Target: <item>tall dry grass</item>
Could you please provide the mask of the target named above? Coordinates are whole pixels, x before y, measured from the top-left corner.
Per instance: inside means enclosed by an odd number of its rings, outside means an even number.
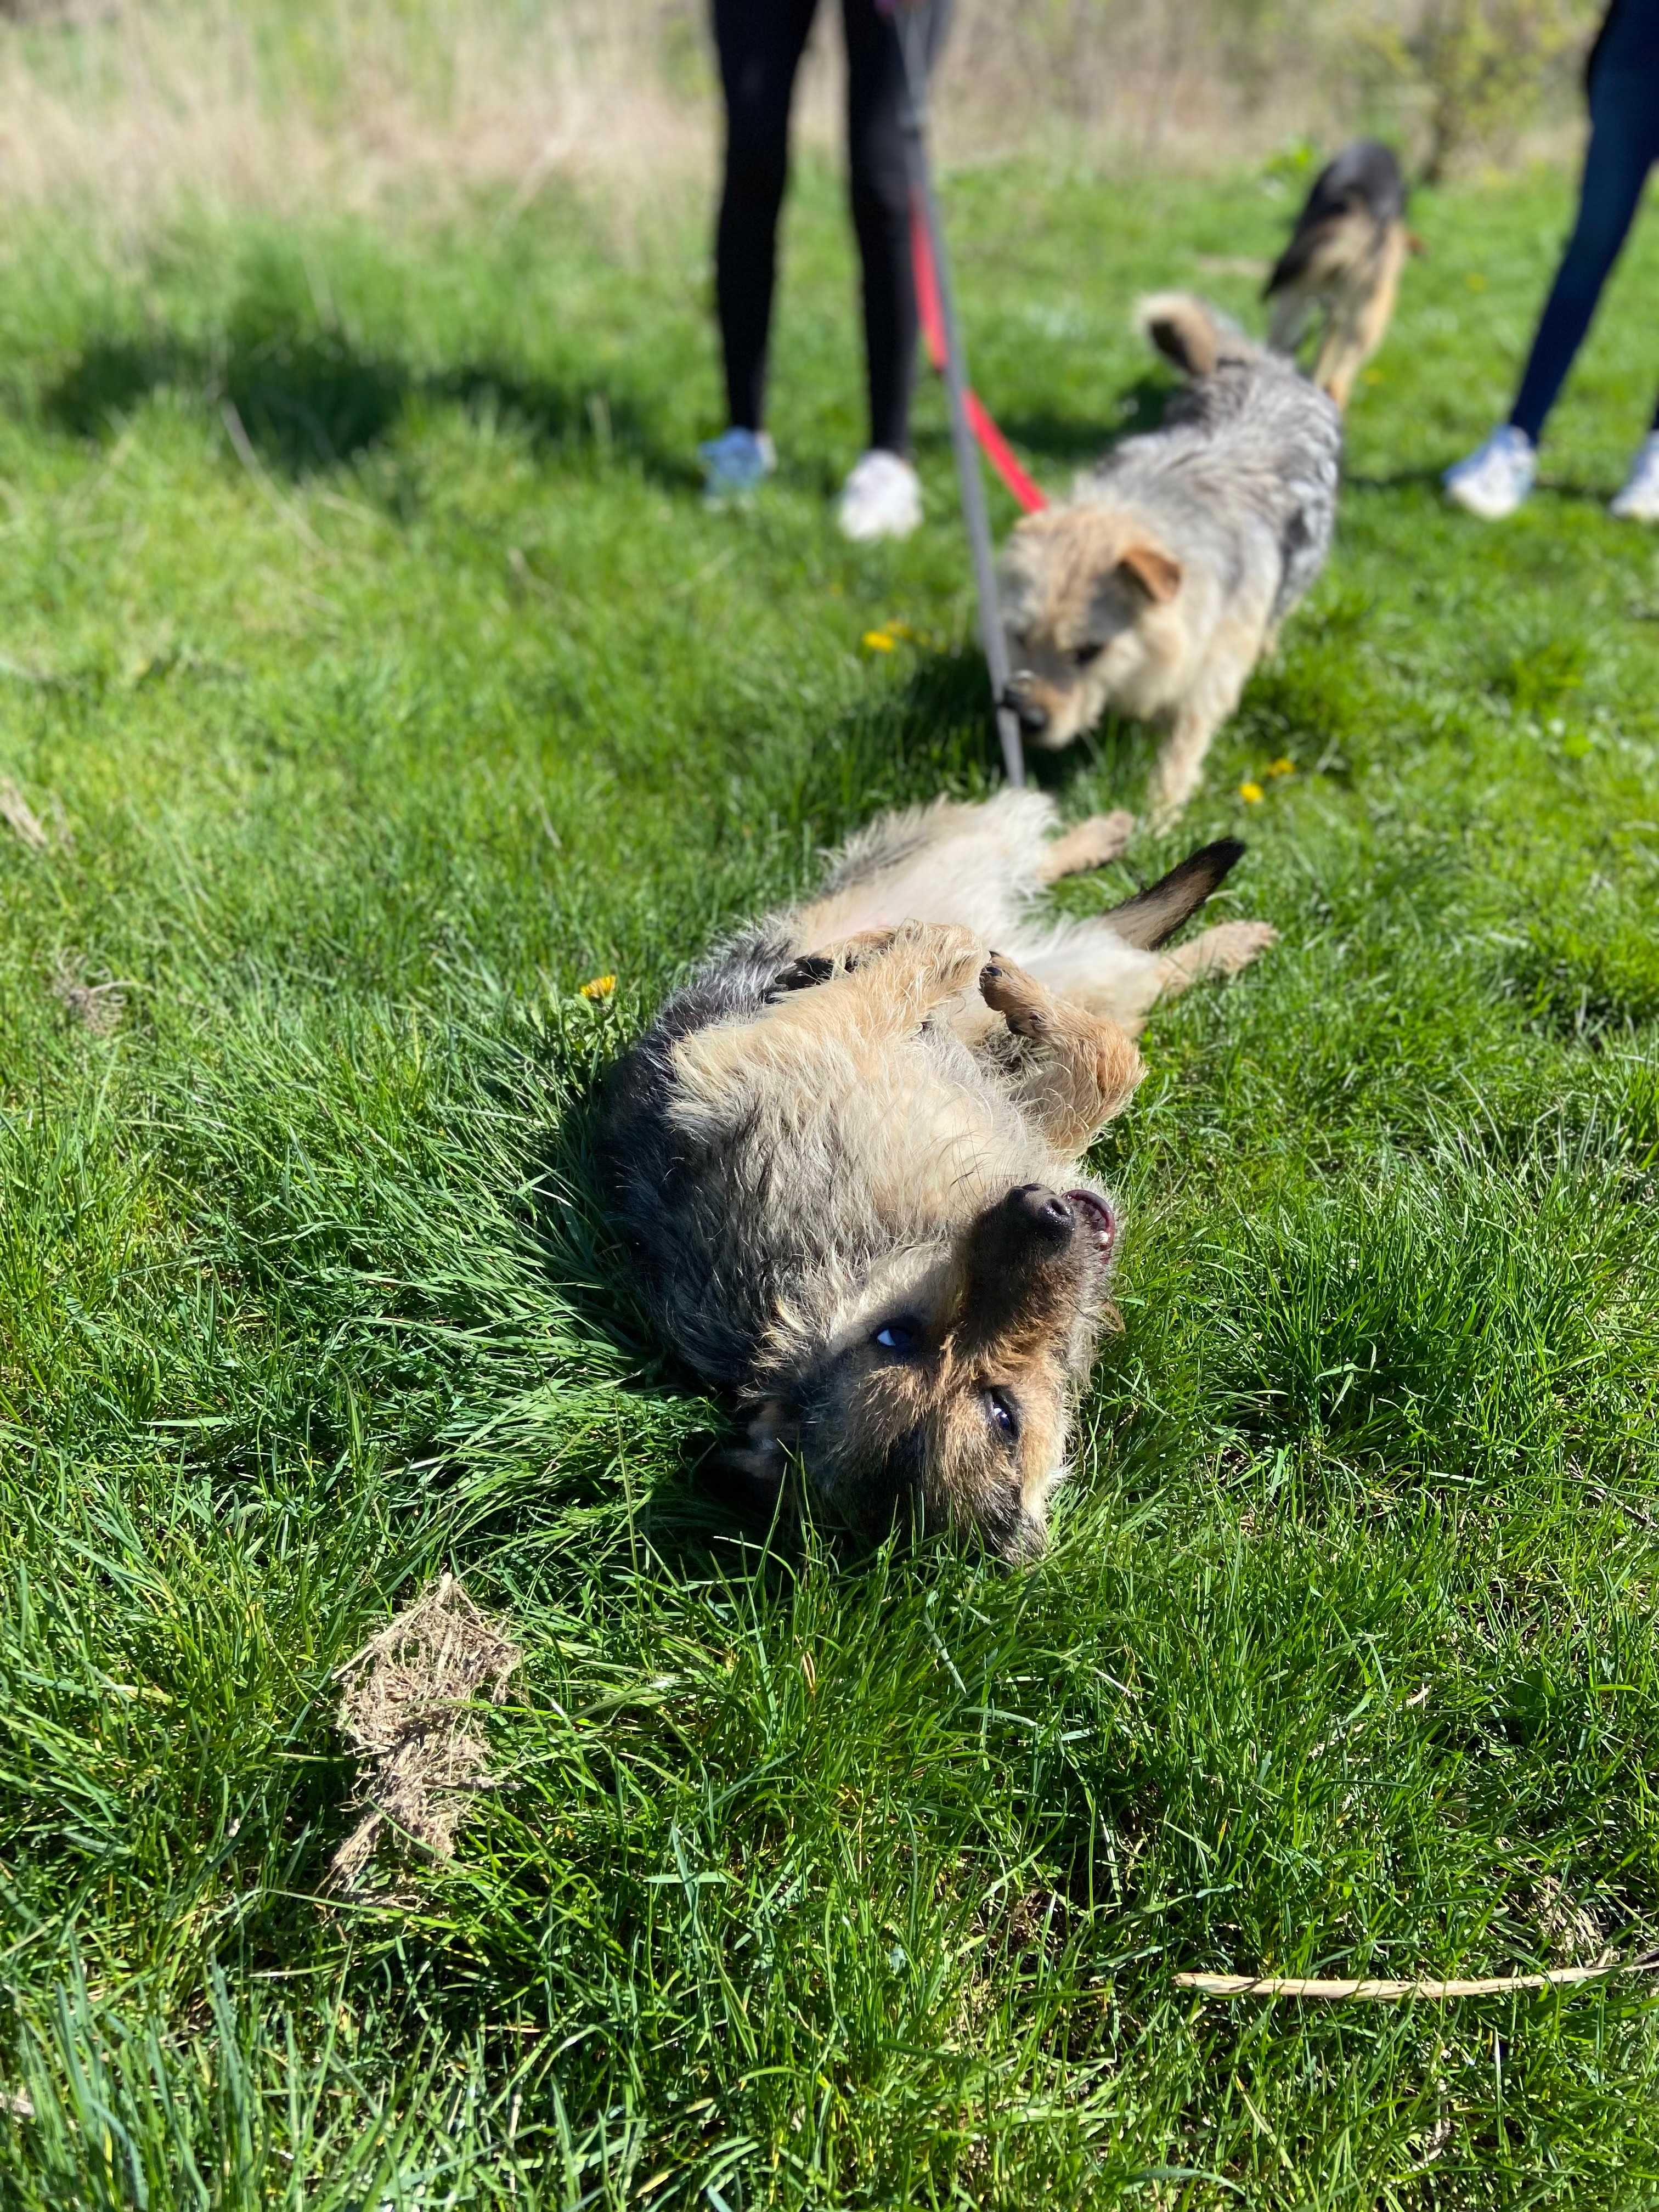
[[[554,179],[581,186],[620,222],[641,223],[714,167],[718,111],[702,0],[0,0],[0,203],[16,210],[80,204],[106,223],[140,231],[185,201],[282,211],[319,204],[356,207],[398,195],[441,202],[485,185],[524,207]],[[1212,166],[1254,158],[1289,139],[1328,142],[1364,122],[1410,142],[1419,134],[1425,96],[1399,62],[1420,21],[1449,0],[961,0],[936,107],[946,158],[982,157],[1040,143],[1113,165]],[[834,132],[840,68],[833,0],[824,0],[799,96],[802,134],[825,140]],[[1552,3],[1592,13],[1592,0],[1549,0]]]
[[[285,212],[323,203],[355,208],[411,191],[442,197],[480,185],[507,185],[527,200],[555,175],[635,198],[657,177],[709,159],[710,123],[684,9],[630,0],[74,0],[0,21],[0,199],[23,208],[78,204],[117,224],[141,227],[185,201]]]

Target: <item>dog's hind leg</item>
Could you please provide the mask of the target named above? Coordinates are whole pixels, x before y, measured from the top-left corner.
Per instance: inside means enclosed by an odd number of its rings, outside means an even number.
[[[1036,976],[994,951],[980,975],[980,990],[986,1005],[1003,1016],[1008,1030],[1023,1047],[1012,1082],[1015,1096],[1057,1151],[1080,1155],[1097,1129],[1123,1109],[1145,1073],[1138,1049],[1122,1027],[1055,996]]]
[[[1015,940],[1020,958],[1055,997],[1113,1022],[1133,1036],[1160,997],[1176,994],[1205,973],[1230,972],[1273,938],[1255,924],[1231,924],[1212,929],[1177,954],[1160,957],[1160,949],[1218,889],[1244,850],[1237,840],[1224,838],[1195,852],[1156,883],[1093,921],[1063,921],[1039,934],[1024,933]],[[958,1032],[966,1035],[964,1016],[957,1016]]]
[[[1009,790],[978,805],[944,800],[880,818],[851,840],[832,866],[823,893],[791,917],[790,929],[800,951],[810,951],[871,929],[892,927],[908,920],[963,924],[985,942],[995,942],[1012,929],[1020,903],[1042,881],[1055,811],[1053,801],[1037,790]]]
[[[1134,816],[1120,809],[1108,814],[1091,817],[1062,833],[1048,845],[1043,854],[1039,881],[1048,885],[1067,876],[1092,870],[1118,857],[1127,847],[1136,823]]]
[[[1392,316],[1401,276],[1408,250],[1408,239],[1402,224],[1392,224],[1364,276],[1351,282],[1337,301],[1314,368],[1313,380],[1342,410],[1346,409],[1359,371],[1381,344]]]
[[[1267,922],[1236,921],[1213,926],[1158,962],[1156,973],[1158,1001],[1176,998],[1202,978],[1237,973],[1279,939],[1279,932]]]

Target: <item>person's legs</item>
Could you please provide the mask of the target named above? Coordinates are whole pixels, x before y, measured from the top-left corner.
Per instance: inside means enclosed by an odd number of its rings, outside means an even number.
[[[817,0],[713,0],[714,26],[727,119],[723,188],[716,236],[716,300],[726,374],[730,426],[758,434],[763,419],[768,341],[775,286],[776,227],[787,178],[789,112],[795,76]]]
[[[1446,471],[1443,482],[1454,501],[1486,520],[1510,515],[1524,501],[1534,480],[1537,443],[1633,220],[1649,170],[1659,155],[1659,94],[1650,70],[1611,70],[1599,66],[1590,91],[1591,139],[1587,151],[1577,222],[1539,325],[1525,372],[1509,418],[1476,451]]]
[[[851,209],[861,259],[871,449],[906,458],[909,450],[909,413],[918,324],[909,246],[909,191],[903,129],[906,107],[905,80],[896,27],[874,0],[842,0],[848,64],[848,151]],[[931,69],[947,28],[951,0],[925,0],[914,12],[921,19],[923,46]]]
[[[1586,156],[1577,219],[1539,325],[1509,422],[1536,446],[1551,409],[1588,328],[1601,293],[1628,234],[1650,169],[1659,153],[1659,89],[1645,73],[1599,71],[1591,94],[1592,132]]]

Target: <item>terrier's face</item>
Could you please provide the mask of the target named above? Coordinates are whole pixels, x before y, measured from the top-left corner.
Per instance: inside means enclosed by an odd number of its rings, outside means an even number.
[[[1005,550],[1000,568],[1000,592],[1012,676],[1003,703],[1015,710],[1027,739],[1042,748],[1059,750],[1096,723],[1113,702],[1131,696],[1152,665],[1168,653],[1166,611],[1181,591],[1180,564],[1147,537],[1145,524],[1103,507],[1082,504],[1044,510],[1019,524]]]
[[[1103,1320],[1117,1226],[1114,1208],[1099,1192],[1016,1188],[959,1231],[950,1245],[878,1267],[818,1355],[756,1413],[743,1465],[768,1483],[781,1479],[786,1451],[799,1456],[810,1489],[842,1521],[878,1528],[905,1511],[975,1528],[991,1549],[1010,1560],[1033,1556],[1043,1547],[1048,1494],[1063,1473],[1073,1395],[1087,1374]]]

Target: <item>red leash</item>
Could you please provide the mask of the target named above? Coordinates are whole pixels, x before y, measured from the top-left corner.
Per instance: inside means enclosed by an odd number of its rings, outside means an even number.
[[[936,372],[943,372],[945,363],[945,338],[936,275],[926,222],[921,210],[913,199],[911,212],[911,244],[914,279],[919,313],[931,362]],[[1020,465],[1005,438],[975,393],[970,388],[963,395],[968,421],[986,457],[1024,513],[1034,513],[1047,506],[1045,496]]]

